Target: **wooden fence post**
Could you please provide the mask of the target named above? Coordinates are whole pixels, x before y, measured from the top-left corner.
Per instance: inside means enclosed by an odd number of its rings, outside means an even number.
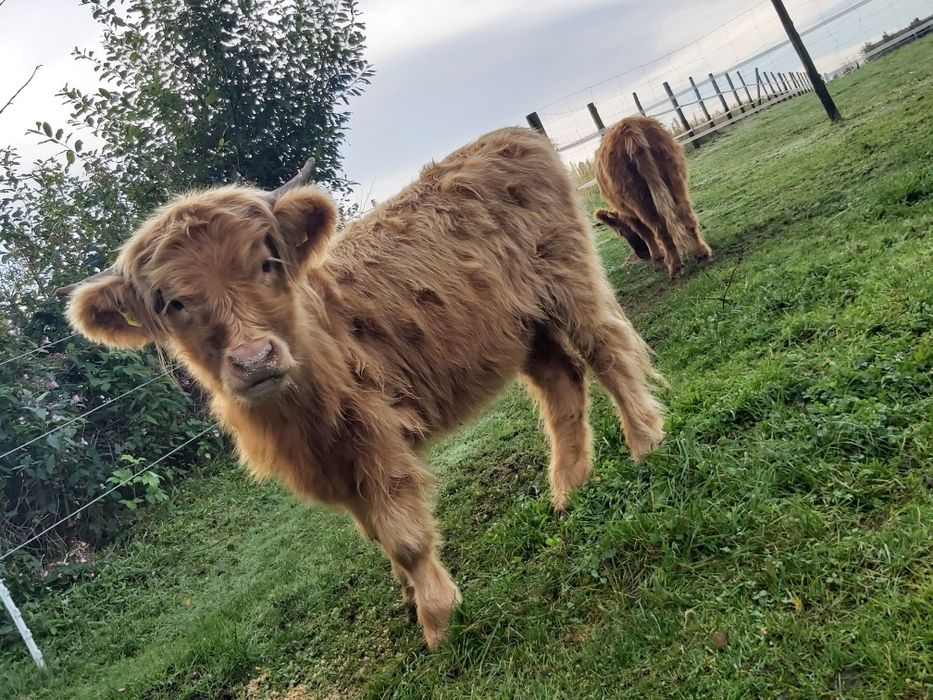
[[[587,108],[596,126],[599,133],[602,133],[606,128],[600,116],[594,103],[587,103]]]
[[[548,136],[545,130],[537,112],[532,112],[526,116],[526,120],[530,127],[538,131],[543,135]]]
[[[760,72],[756,66],[755,71],[755,80],[757,91],[757,106],[761,106],[763,102],[762,99],[762,82]]]
[[[632,96],[636,106],[639,112],[642,116],[646,116],[645,112],[640,101],[638,96],[636,92],[632,92]]]
[[[744,90],[750,106],[754,104],[751,94],[745,81],[741,74],[737,69],[736,74],[739,79]]]
[[[774,7],[789,39],[808,74],[816,92],[823,105],[828,117],[834,122],[842,121],[842,117],[837,108],[803,41],[787,11],[782,0],[771,0]]]
[[[777,96],[777,92],[774,87],[769,76],[768,72],[763,72],[765,79],[767,85],[771,93],[771,97],[769,101]]]
[[[688,78],[698,103],[711,129],[714,125],[714,122],[704,102],[700,92],[692,76]]]
[[[742,101],[738,93],[728,72],[725,72],[724,76],[730,89],[731,90],[739,108],[741,113],[744,113],[745,111]]]
[[[713,74],[709,72],[708,78],[716,93],[725,112],[725,113],[729,120],[733,119],[732,113],[725,99],[720,90]]]
[[[782,98],[786,96],[786,86],[782,86],[780,77],[780,73],[776,73],[772,72],[772,77],[780,95],[782,96]]]
[[[782,83],[783,89],[785,93],[790,93],[790,89],[783,73],[778,73],[778,77],[781,83]]]
[[[663,86],[675,110],[686,133],[688,133],[691,138],[695,137],[695,133],[683,113],[673,92],[670,87],[669,83],[665,80]]]

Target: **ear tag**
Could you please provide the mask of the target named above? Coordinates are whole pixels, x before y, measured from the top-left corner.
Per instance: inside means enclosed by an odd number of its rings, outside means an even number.
[[[119,312],[123,317],[128,325],[135,327],[142,327],[142,325],[130,312],[121,309]]]

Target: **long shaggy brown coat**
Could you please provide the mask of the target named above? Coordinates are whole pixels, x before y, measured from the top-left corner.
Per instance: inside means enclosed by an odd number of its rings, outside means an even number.
[[[428,439],[455,428],[482,408],[519,372],[540,403],[551,444],[550,485],[555,508],[564,509],[569,494],[586,480],[591,470],[586,378],[590,370],[614,399],[629,449],[636,460],[662,441],[662,413],[647,384],[655,374],[647,347],[622,312],[603,273],[581,208],[565,170],[547,140],[526,129],[504,129],[487,135],[423,170],[417,181],[335,236],[337,213],[331,198],[317,187],[301,187],[282,194],[231,186],[183,195],[153,214],[124,245],[113,270],[76,288],[68,311],[73,325],[90,338],[114,346],[140,346],[153,341],[181,360],[211,395],[214,413],[234,438],[246,464],[256,476],[280,479],[299,495],[348,509],[363,532],[385,548],[409,609],[416,612],[430,646],[442,640],[460,593],[436,555],[436,532],[426,492],[432,480],[419,457]]]
[[[602,197],[614,210],[600,209],[593,213],[597,219],[616,230],[631,246],[638,257],[652,260],[656,268],[666,264],[671,279],[680,274],[682,267],[680,250],[693,254],[702,263],[712,258],[712,251],[700,233],[699,224],[689,197],[686,160],[681,147],[664,127],[653,119],[639,116],[622,119],[606,131],[596,155],[595,168],[596,178]]]

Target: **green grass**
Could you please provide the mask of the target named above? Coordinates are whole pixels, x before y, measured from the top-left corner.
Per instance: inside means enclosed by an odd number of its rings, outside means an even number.
[[[338,513],[301,504],[275,486],[255,485],[230,466],[183,485],[169,505],[153,510],[128,541],[101,554],[88,574],[27,610],[50,666],[45,676],[34,669],[20,644],[0,651],[0,698],[128,697],[286,697],[426,697],[921,698],[933,695],[933,271],[933,72],[933,38],[927,38],[832,84],[845,124],[829,125],[814,96],[801,97],[748,119],[692,154],[692,187],[706,234],[717,255],[715,264],[673,284],[645,265],[620,267],[629,250],[603,231],[598,244],[622,302],[652,346],[672,387],[663,393],[670,410],[668,442],[641,465],[629,460],[608,400],[594,391],[595,476],[558,519],[547,502],[545,443],[532,406],[520,387],[513,388],[479,421],[435,447],[431,460],[440,475],[437,510],[446,540],[442,555],[464,591],[449,643],[434,653],[424,650],[418,629],[407,622],[385,561]]]

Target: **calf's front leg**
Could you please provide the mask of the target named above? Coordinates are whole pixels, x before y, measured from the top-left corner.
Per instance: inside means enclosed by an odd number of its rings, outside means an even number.
[[[437,536],[435,523],[429,509],[426,491],[431,478],[416,462],[413,454],[407,469],[393,469],[390,473],[377,469],[371,470],[360,500],[354,505],[353,510],[364,532],[380,543],[392,563],[393,572],[402,586],[404,602],[410,613],[415,611],[429,648],[434,648],[446,639],[450,618],[456,606],[461,600],[460,592],[436,554]]]

